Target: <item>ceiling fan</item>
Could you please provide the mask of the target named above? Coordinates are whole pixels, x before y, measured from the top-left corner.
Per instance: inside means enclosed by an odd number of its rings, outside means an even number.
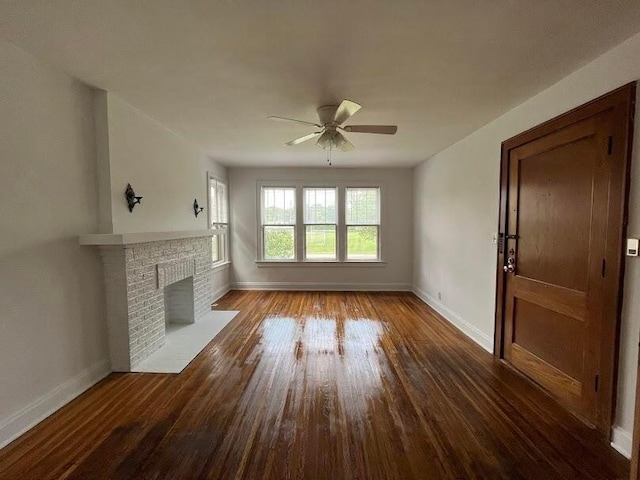
[[[274,120],[300,123],[305,124],[319,128],[320,130],[295,139],[284,144],[286,146],[290,146],[297,145],[312,139],[317,138],[316,144],[319,148],[331,150],[334,149],[339,149],[345,152],[352,150],[355,146],[340,132],[366,133],[394,135],[397,131],[397,126],[393,125],[348,125],[343,127],[342,124],[362,108],[359,104],[345,99],[338,106],[334,105],[321,106],[317,111],[320,122],[318,123],[276,116],[269,116],[268,119]]]

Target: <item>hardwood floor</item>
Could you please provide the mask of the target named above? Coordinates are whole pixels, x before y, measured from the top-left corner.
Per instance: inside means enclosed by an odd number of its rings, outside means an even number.
[[[137,374],[113,374],[0,452],[0,479],[133,479],[197,479],[201,478],[292,479],[615,479],[628,477],[629,462],[605,444],[597,432],[593,432],[514,372],[488,354],[409,293],[269,292],[231,292],[219,302],[219,309],[235,309],[241,312],[210,345],[179,375]]]

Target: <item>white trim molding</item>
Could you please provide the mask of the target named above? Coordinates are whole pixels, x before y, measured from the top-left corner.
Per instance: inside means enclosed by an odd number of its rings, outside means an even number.
[[[332,282],[326,283],[304,282],[237,282],[233,288],[237,290],[268,290],[291,291],[411,291],[411,285],[403,283],[338,283]]]
[[[70,379],[54,388],[33,402],[0,423],[0,449],[7,445],[11,442],[74,399],[111,373],[109,361],[105,359],[82,371]]]
[[[432,308],[446,320],[474,341],[489,353],[493,353],[493,339],[452,311],[435,298],[414,285],[412,289],[413,293],[425,303]]]
[[[216,273],[223,270],[227,270],[231,267],[231,262],[229,261],[222,261],[224,262],[219,262],[211,264],[211,272]]]
[[[611,433],[611,446],[617,451],[626,457],[626,458],[630,459],[632,455],[632,433],[626,430],[619,426],[613,426]]]
[[[79,238],[80,245],[126,245],[159,241],[179,240],[180,239],[206,237],[211,237],[216,234],[223,233],[221,230],[212,229],[208,230],[179,231],[165,232],[144,232],[111,234],[91,234],[81,235]]]
[[[354,260],[341,262],[337,261],[254,261],[257,268],[289,267],[294,267],[298,268],[305,267],[328,267],[332,268],[337,267],[342,268],[346,267],[350,268],[373,267],[386,267],[388,262],[378,261],[355,261]]]
[[[218,301],[219,300],[230,291],[232,290],[230,283],[225,285],[213,291],[212,296],[212,304]]]

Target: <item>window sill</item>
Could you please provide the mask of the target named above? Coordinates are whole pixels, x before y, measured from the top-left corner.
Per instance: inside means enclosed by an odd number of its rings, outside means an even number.
[[[358,268],[362,267],[385,267],[388,263],[384,261],[346,261],[342,262],[336,261],[255,261],[256,266],[259,268],[284,267],[354,267]]]
[[[212,263],[211,267],[211,271],[215,273],[216,272],[228,269],[232,262],[230,261],[224,261],[226,262],[222,262]]]

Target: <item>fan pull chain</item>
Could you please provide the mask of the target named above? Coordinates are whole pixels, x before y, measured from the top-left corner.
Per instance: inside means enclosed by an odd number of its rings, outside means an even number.
[[[329,166],[332,166],[332,145],[330,142],[329,147],[327,153],[327,161]]]

